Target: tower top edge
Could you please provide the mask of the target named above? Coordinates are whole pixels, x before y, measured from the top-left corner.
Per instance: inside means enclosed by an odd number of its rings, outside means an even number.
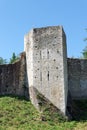
[[[30,34],[30,33],[37,32],[41,30],[45,30],[43,31],[51,29],[58,30],[60,30],[64,32],[63,26],[61,25],[57,25],[59,26],[49,26],[36,28],[32,28],[27,34],[24,35],[26,36]]]
[[[44,27],[34,28],[32,30],[36,29],[39,30],[45,29],[43,30],[47,29],[51,29],[55,28],[59,29],[63,29],[63,26],[61,25],[57,25],[59,26],[48,26]]]

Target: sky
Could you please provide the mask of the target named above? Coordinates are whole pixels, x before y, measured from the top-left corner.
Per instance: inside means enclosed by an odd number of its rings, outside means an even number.
[[[82,50],[83,50],[87,43],[83,40],[86,36],[87,38],[87,33],[85,29],[87,28],[87,0],[0,0],[0,57],[2,57],[5,59],[9,60],[11,57],[13,52],[17,53],[15,54],[17,55],[23,51],[24,49],[24,35],[28,33],[32,28],[44,27],[49,26],[53,26],[62,25],[66,34],[67,40],[67,51],[68,57],[80,57],[81,55]]]

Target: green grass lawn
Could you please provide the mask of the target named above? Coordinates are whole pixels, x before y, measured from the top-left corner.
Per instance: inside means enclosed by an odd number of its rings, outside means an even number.
[[[63,121],[62,118],[58,117],[58,113],[54,112],[54,114],[50,113],[49,110],[44,113],[45,114],[40,113],[35,109],[31,103],[32,102],[27,101],[23,99],[20,99],[16,97],[10,97],[6,96],[4,97],[0,97],[0,130],[87,130],[87,123],[86,118],[79,121],[74,121],[66,122],[68,121]],[[42,119],[43,116],[43,121]],[[87,112],[86,113],[87,115]]]

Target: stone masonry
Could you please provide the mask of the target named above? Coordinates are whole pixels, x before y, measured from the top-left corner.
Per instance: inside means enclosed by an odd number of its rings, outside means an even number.
[[[26,52],[21,53],[20,58],[16,63],[12,64],[4,65],[0,65],[0,96],[3,95],[23,96],[30,100],[39,111],[39,108],[40,100],[38,100],[38,94],[40,94],[43,96],[55,106],[65,115],[68,113],[71,106],[71,100],[73,99],[77,100],[82,99],[87,99],[87,59],[75,59],[67,58],[67,57],[66,37],[62,27],[63,26],[52,26],[54,27],[36,28],[31,30],[24,38],[24,51]]]
[[[21,53],[20,58],[18,61],[13,64],[1,65],[0,66],[0,95],[6,95],[19,96],[23,96],[27,98],[29,98],[28,86],[27,88],[26,83],[26,60],[25,53]]]
[[[36,90],[43,95],[58,108],[59,108],[64,115],[66,115],[67,97],[68,86],[67,75],[67,62],[66,43],[66,37],[62,27],[60,26],[54,26],[56,27],[52,27],[32,29],[30,33],[28,33],[25,37],[25,48],[26,56],[27,72],[28,80],[29,84],[30,98],[35,107],[38,108],[38,102],[36,92]]]
[[[68,84],[69,90],[71,93],[72,98],[75,99],[87,99],[87,59],[72,59],[68,58]]]

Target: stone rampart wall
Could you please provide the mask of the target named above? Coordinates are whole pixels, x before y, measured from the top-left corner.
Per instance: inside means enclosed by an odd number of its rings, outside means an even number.
[[[87,100],[87,60],[85,59],[68,59],[68,84],[70,92],[71,92],[72,98],[77,99],[85,99],[86,98]]]
[[[26,61],[25,57],[25,53],[21,53],[20,58],[20,59],[13,64],[0,65],[0,95],[7,95],[22,96],[26,96],[27,98],[28,94],[28,89],[26,85],[26,64],[25,59]]]

